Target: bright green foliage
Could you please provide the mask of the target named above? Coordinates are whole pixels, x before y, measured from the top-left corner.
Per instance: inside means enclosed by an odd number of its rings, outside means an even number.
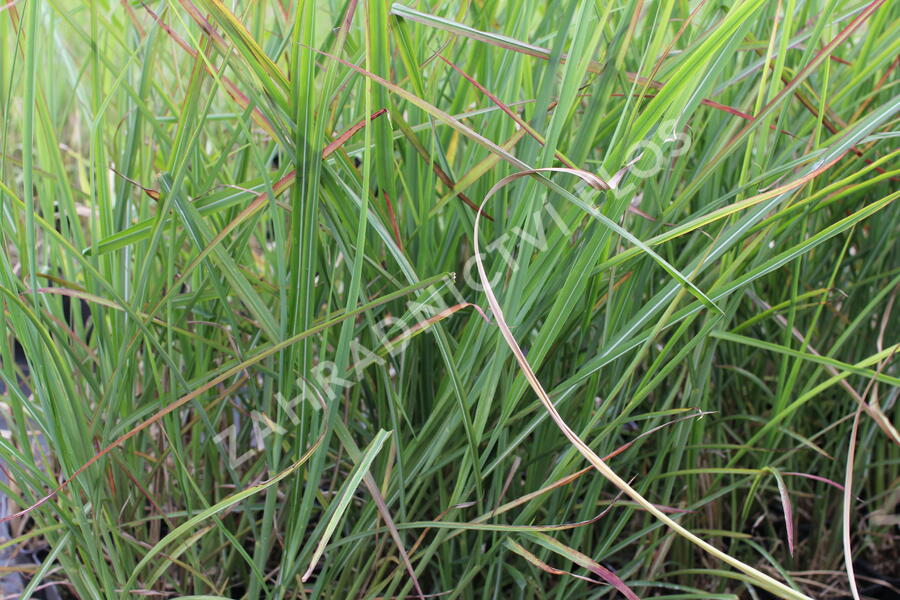
[[[899,546],[894,509],[900,485],[900,374],[898,154],[900,3],[881,0],[599,1],[468,0],[461,2],[359,0],[94,2],[25,0],[0,5],[0,359],[1,493],[16,511],[46,501],[10,521],[0,549],[44,549],[40,566],[21,566],[28,598],[49,583],[77,598],[165,597],[258,599],[439,597],[485,599],[821,597],[825,588],[849,593],[848,566],[863,560],[887,577]],[[587,467],[587,455],[601,456],[621,481]],[[490,310],[479,259],[503,313]],[[476,210],[490,192],[478,227],[480,255],[474,253]],[[553,417],[534,392],[543,389],[559,413]],[[565,422],[584,447],[564,436],[554,418]]]

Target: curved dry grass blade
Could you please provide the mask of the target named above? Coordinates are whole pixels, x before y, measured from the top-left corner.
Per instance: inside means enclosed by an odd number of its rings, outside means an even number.
[[[793,556],[794,552],[794,535],[795,529],[792,505],[788,489],[780,471],[772,467],[766,467],[765,470],[772,474],[775,478],[777,483],[783,510],[787,535],[787,541],[790,555]]]
[[[526,176],[536,176],[549,171],[574,174],[597,190],[608,190],[616,187],[629,168],[640,159],[641,154],[623,167],[607,182],[591,173],[577,169],[563,168],[532,168],[504,149],[459,121],[449,114],[399,86],[346,60],[323,51],[312,48],[310,50],[336,61],[372,80],[447,124],[481,146],[522,170],[506,178],[505,183]],[[537,177],[538,181],[552,190],[559,193],[611,230],[647,254],[671,276],[679,281],[695,297],[705,306],[716,313],[723,314],[720,308],[675,267],[624,228],[595,208],[582,201],[545,177]],[[480,216],[485,207],[483,202],[475,213]]]
[[[850,591],[854,600],[860,600],[853,563],[850,520],[851,514],[853,476],[856,442],[860,418],[862,411],[862,406],[858,406],[855,412],[848,448],[842,507],[842,542],[845,567],[848,577]]]
[[[567,485],[591,471],[595,469],[592,465],[557,480],[539,489],[519,497],[473,519],[470,523],[477,524],[483,523],[499,515],[524,504],[544,494]],[[664,428],[684,420],[700,417],[711,413],[703,411],[674,419],[644,432],[619,447],[601,459],[607,461],[627,450],[636,442],[643,437],[648,436]],[[656,505],[663,512],[675,514],[683,514],[691,512],[690,510],[676,508],[668,506]],[[609,502],[609,506],[597,517],[592,520],[598,520],[610,510],[614,504],[618,503],[623,491],[621,491]],[[452,509],[474,504],[468,503],[463,505],[457,505],[448,509],[439,515],[435,520],[439,520]],[[643,508],[630,503],[637,511]],[[682,409],[694,411],[694,409]]]
[[[704,551],[744,573],[754,582],[786,599],[797,600],[811,600],[810,598],[768,575],[720,550],[691,532],[665,514],[633,488],[607,465],[565,422],[539,381],[506,322],[502,309],[494,293],[481,257],[479,242],[479,232],[480,218],[476,216],[474,227],[474,251],[478,273],[486,296],[502,335],[513,354],[529,384],[535,392],[556,425],[575,448],[606,478],[638,504],[671,529]],[[488,193],[482,202],[481,209],[496,192],[515,178],[507,177],[496,184]]]

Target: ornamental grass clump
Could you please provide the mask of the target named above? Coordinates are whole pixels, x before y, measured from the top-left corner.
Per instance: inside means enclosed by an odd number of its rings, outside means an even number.
[[[292,3],[203,0],[152,3],[21,0],[0,7],[0,380],[0,592],[6,598],[360,599],[403,598],[864,598],[900,594],[898,296],[900,277],[897,128],[900,3],[873,1],[618,2],[490,0],[444,3],[337,0]]]

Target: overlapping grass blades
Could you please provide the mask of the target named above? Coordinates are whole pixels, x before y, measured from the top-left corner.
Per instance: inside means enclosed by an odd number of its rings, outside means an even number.
[[[856,563],[890,581],[897,531],[881,523],[900,483],[896,296],[900,285],[897,133],[898,3],[875,1],[620,2],[487,0],[459,3],[305,0],[296,3],[194,0],[133,3],[25,0],[0,7],[0,339],[0,493],[11,502],[0,559],[15,548],[27,598],[57,587],[65,597],[98,598],[140,594],[187,598],[645,598],[818,597],[866,589],[864,578],[849,582]]]

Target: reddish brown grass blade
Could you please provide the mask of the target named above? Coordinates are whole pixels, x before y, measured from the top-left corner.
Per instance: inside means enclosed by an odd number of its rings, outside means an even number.
[[[367,120],[364,118],[342,133],[325,147],[322,152],[322,159],[326,158],[332,154],[352,137],[356,133],[365,127]],[[368,122],[372,122],[377,118],[387,112],[387,108],[383,108],[369,115]]]
[[[638,596],[614,573],[588,556],[562,543],[548,535],[541,533],[530,534],[543,546],[565,557],[598,576],[619,591],[629,600],[640,600]]]
[[[544,138],[516,113],[512,110],[495,95],[488,90],[476,80],[455,64],[442,55],[438,54],[437,56],[473,85],[477,89],[486,96],[506,114],[520,127],[524,130],[542,146],[544,146],[545,142]],[[556,158],[570,168],[577,168],[575,164],[558,151],[554,151]]]
[[[842,30],[811,59],[809,63],[804,67],[760,110],[759,114],[753,116],[755,121],[772,111],[781,103],[787,94],[792,94],[797,87],[840,45],[846,41],[854,31],[873,15],[875,11],[883,5],[886,0],[875,0],[868,5]],[[721,158],[725,157],[749,132],[753,122],[750,122],[743,128],[708,162],[706,167],[697,175],[698,179],[704,178],[707,170],[717,166]]]
[[[227,92],[241,108],[246,109],[250,106],[249,98],[240,90],[236,84],[213,68],[207,61],[201,61],[204,67],[209,74],[223,83]],[[164,30],[175,43],[191,56],[196,58],[197,52],[170,27],[148,6],[142,2],[143,7],[151,16],[160,28]],[[253,120],[273,138],[278,138],[272,125],[259,108],[254,107],[251,113]]]

